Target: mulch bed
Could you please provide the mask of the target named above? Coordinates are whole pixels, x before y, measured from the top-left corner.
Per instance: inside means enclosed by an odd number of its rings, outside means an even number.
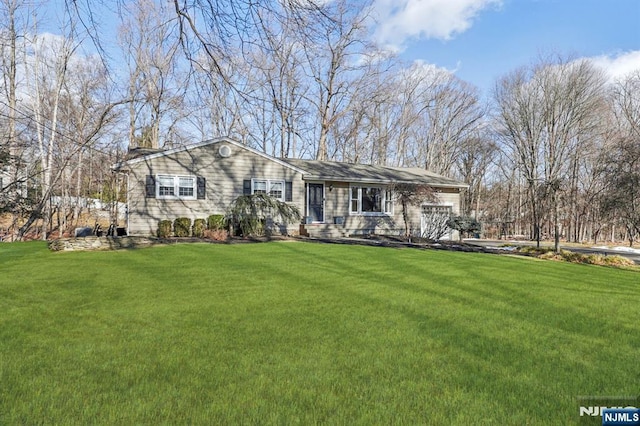
[[[390,235],[359,235],[346,238],[338,238],[334,239],[328,238],[303,238],[307,241],[341,244],[363,245],[404,248],[402,247],[425,249],[447,250],[452,251],[502,254],[506,253],[502,250],[491,248],[487,248],[456,241],[435,241],[413,236],[409,242],[404,236]]]
[[[275,241],[303,241],[321,243],[376,246],[388,247],[430,249],[483,253],[504,254],[504,250],[482,247],[455,241],[435,241],[417,237],[413,237],[409,242],[404,236],[390,235],[356,235],[345,238],[322,238],[298,236],[287,236],[275,235],[273,236],[245,237],[231,237],[225,240],[220,241],[208,239],[188,237],[175,237],[158,239],[159,243],[167,244],[186,243],[205,243],[230,244],[257,243]]]

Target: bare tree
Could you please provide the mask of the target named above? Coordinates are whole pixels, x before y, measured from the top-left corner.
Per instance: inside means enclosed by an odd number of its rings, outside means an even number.
[[[65,159],[69,157],[60,186],[59,193],[64,201],[69,200],[70,211],[61,211],[61,218],[64,225],[68,222],[67,216],[73,226],[77,225],[83,210],[87,205],[86,201],[92,192],[100,192],[101,188],[95,186],[104,185],[89,174],[97,168],[89,168],[91,157],[95,155],[104,156],[104,151],[108,150],[109,143],[102,141],[105,135],[114,130],[115,120],[119,115],[117,109],[113,108],[111,83],[102,62],[89,58],[84,60],[75,61],[68,71],[69,78],[65,79],[61,107],[60,120],[65,137],[58,145],[59,159],[64,160],[60,167],[65,166]],[[60,226],[60,233],[64,232],[65,226]],[[75,139],[70,138],[74,135]]]
[[[200,139],[204,140],[213,136],[222,135],[236,138],[246,144],[249,132],[245,123],[244,115],[246,108],[243,108],[244,99],[227,80],[214,71],[203,59],[195,69],[192,75],[193,79],[193,92],[188,98],[190,114],[187,120],[190,124],[197,128],[200,134]],[[242,67],[234,62],[225,64],[225,73],[229,75],[237,75],[241,74]]]
[[[392,105],[396,108],[395,117],[395,166],[422,166],[422,161],[418,159],[422,136],[422,117],[425,112],[432,104],[432,98],[430,94],[436,81],[437,70],[433,67],[427,67],[417,62],[410,67],[401,68],[391,79],[385,75],[387,89],[396,94],[392,99]]]
[[[449,73],[440,72],[428,93],[422,115],[425,130],[422,142],[419,146],[421,166],[434,172],[446,175],[450,174],[457,159],[466,141],[472,138],[477,131],[485,114],[485,108],[480,104],[477,89]]]
[[[262,45],[254,48],[254,55],[247,55],[250,59],[250,65],[259,72],[260,101],[264,101],[264,108],[270,110],[273,123],[276,127],[276,138],[278,146],[274,146],[272,150],[274,155],[284,158],[297,156],[300,134],[299,127],[306,109],[304,99],[307,90],[304,79],[304,58],[302,45],[303,41],[298,32],[294,14],[289,10],[285,8],[282,14],[263,16],[261,20]]]
[[[54,195],[62,196],[69,193],[74,166],[83,161],[78,155],[85,149],[95,143],[102,134],[106,123],[112,120],[118,103],[98,99],[96,91],[91,88],[106,82],[106,78],[99,79],[100,71],[81,70],[91,60],[78,54],[79,43],[75,38],[75,27],[73,21],[66,21],[62,27],[67,30],[67,37],[58,36],[36,37],[33,43],[33,55],[28,59],[29,65],[26,69],[27,84],[24,89],[28,95],[28,109],[31,113],[24,116],[29,119],[30,127],[36,141],[35,157],[38,163],[38,173],[36,179],[38,191],[34,207],[18,231],[18,239],[23,238],[38,219],[42,217],[42,238],[46,239],[52,228],[53,207],[51,202]]]
[[[476,136],[470,138],[463,142],[460,154],[457,159],[456,163],[457,175],[470,186],[463,194],[464,198],[462,204],[462,214],[465,216],[472,216],[476,219],[480,219],[481,193],[483,189],[483,184],[489,168],[497,153],[497,146],[485,129],[477,132]]]
[[[20,145],[18,134],[18,104],[17,100],[19,39],[25,37],[28,11],[28,6],[25,2],[16,0],[2,0],[0,4],[0,13],[7,18],[0,27],[0,49],[2,73],[3,77],[2,88],[6,101],[4,105],[6,130],[0,137],[0,175],[6,179],[0,179],[0,212],[10,211],[12,216],[9,232],[10,238],[14,238],[16,226],[19,216],[20,206],[24,203],[26,196],[26,182],[27,178],[25,161]]]
[[[630,246],[632,246],[640,232],[640,145],[637,141],[621,138],[614,145],[609,147],[609,159],[607,163],[606,173],[608,185],[602,196],[602,208],[604,212],[618,218],[626,230],[627,236]]]
[[[630,137],[636,140],[640,140],[640,69],[637,69],[621,80],[615,83],[613,92],[614,110],[618,124],[619,129]]]
[[[316,160],[329,160],[329,135],[336,122],[348,109],[349,98],[355,89],[353,76],[362,65],[362,56],[366,51],[364,35],[366,17],[364,4],[357,7],[348,4],[346,0],[324,4],[321,10],[308,16],[305,26],[304,48],[307,61],[309,75],[315,83],[315,88],[310,91],[309,98],[318,114]]]
[[[129,71],[129,146],[142,145],[157,149],[160,145],[162,125],[165,137],[172,126],[166,122],[170,111],[179,111],[181,96],[180,86],[187,86],[177,81],[177,57],[179,45],[179,34],[174,33],[174,26],[170,20],[169,12],[163,5],[152,0],[137,0],[126,7],[131,16],[121,26],[120,39],[126,54]]]
[[[423,203],[434,202],[438,199],[433,188],[427,185],[404,183],[396,183],[390,187],[396,202],[399,202],[402,208],[403,221],[405,226],[405,237],[411,242],[411,238],[409,212],[410,206],[421,206]],[[438,236],[437,238],[431,238],[436,240],[442,236]],[[441,228],[440,225],[434,228]],[[434,235],[429,235],[429,237],[436,236]]]
[[[569,153],[574,151],[580,141],[596,131],[598,113],[603,102],[604,77],[587,60],[571,62],[553,62],[543,61],[528,69],[520,69],[500,80],[495,92],[495,96],[499,113],[499,126],[505,147],[511,154],[520,168],[527,185],[528,198],[533,218],[534,236],[539,246],[540,238],[540,228],[543,215],[542,205],[548,202],[554,226],[554,236],[556,251],[559,246],[560,235],[558,214],[559,204],[558,197],[567,175]]]
[[[602,207],[605,212],[618,218],[626,229],[627,238],[631,247],[636,238],[640,233],[640,93],[640,70],[637,70],[615,85],[613,96],[617,135],[613,142],[606,147],[605,177],[607,185],[602,197]]]
[[[588,61],[582,60],[576,62],[562,63],[546,68],[547,72],[543,73],[542,88],[544,97],[543,116],[545,135],[544,142],[545,162],[544,177],[551,204],[553,218],[555,251],[559,250],[560,231],[559,226],[559,202],[558,197],[568,174],[569,154],[577,152],[582,140],[590,137],[597,131],[599,111],[604,108],[604,89],[605,80],[603,74]]]
[[[356,72],[350,76],[352,90],[345,102],[342,111],[337,115],[329,134],[329,138],[332,142],[333,148],[330,153],[330,157],[340,161],[361,162],[372,164],[389,165],[397,164],[395,148],[398,137],[400,123],[397,116],[399,109],[396,105],[398,93],[396,85],[392,82],[393,76],[388,72],[394,61],[393,56],[383,55],[368,55],[361,58],[362,62]]]
[[[497,84],[494,95],[496,100],[498,112],[497,124],[499,132],[503,140],[503,146],[507,153],[513,160],[514,164],[519,168],[527,185],[527,195],[531,210],[533,227],[533,237],[539,245],[541,216],[540,201],[537,196],[536,185],[541,179],[541,136],[542,132],[540,116],[541,112],[536,104],[538,95],[532,88],[530,72],[523,67],[502,78]]]
[[[424,205],[421,217],[422,222],[421,237],[430,240],[436,241],[442,238],[450,232],[449,221],[451,217],[450,211],[447,209],[432,208],[431,211],[423,211],[429,207]]]
[[[50,228],[51,212],[51,196],[53,195],[54,183],[60,179],[64,169],[54,170],[54,156],[58,139],[60,135],[58,131],[58,113],[64,84],[70,60],[78,45],[72,38],[58,38],[50,45],[46,45],[44,40],[35,40],[33,75],[33,83],[31,87],[33,99],[34,123],[38,146],[38,156],[42,173],[40,181],[41,191],[41,197],[36,208],[27,221],[19,230],[19,238],[23,237],[32,224],[41,214],[44,218],[42,236],[46,240]]]

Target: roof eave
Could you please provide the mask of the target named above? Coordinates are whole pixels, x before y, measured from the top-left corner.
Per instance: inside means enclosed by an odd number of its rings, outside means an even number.
[[[330,181],[337,182],[360,183],[382,184],[386,185],[397,184],[423,184],[437,188],[454,188],[467,189],[470,185],[458,183],[430,183],[413,180],[399,180],[377,179],[373,178],[369,179],[365,178],[350,178],[331,176],[327,176],[304,174],[303,179],[307,181]]]
[[[224,142],[246,150],[264,158],[268,159],[302,174],[306,173],[306,171],[279,159],[268,155],[252,148],[244,145],[228,137],[220,137],[184,147],[181,147],[142,156],[120,162],[112,166],[113,171],[119,171],[124,167],[162,157],[214,144]]]

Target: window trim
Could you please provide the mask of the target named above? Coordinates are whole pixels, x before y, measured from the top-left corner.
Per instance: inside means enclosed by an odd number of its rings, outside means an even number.
[[[394,199],[395,197],[392,190],[388,188],[384,188],[383,209],[385,214],[391,216],[395,215],[394,214]]]
[[[272,184],[281,184],[281,197],[272,197],[280,201],[285,202],[286,196],[286,184],[285,179],[279,179],[257,178],[251,178],[251,193],[252,195],[256,193],[256,183],[265,183],[266,193],[267,195],[271,195],[271,190]]]
[[[389,188],[383,185],[361,184],[349,184],[349,191],[348,199],[349,207],[349,215],[354,216],[393,216],[394,212],[393,194]],[[381,202],[381,212],[363,212],[362,209],[362,188],[374,188],[379,189],[382,197]],[[353,203],[357,202],[357,210],[353,210]],[[354,189],[357,189],[356,197],[354,199]]]
[[[197,200],[197,177],[193,175],[178,175],[159,174],[155,175],[156,185],[156,199],[175,200]],[[161,195],[160,192],[161,183],[160,182],[162,178],[173,180],[173,195]],[[192,183],[191,190],[192,188],[192,195],[180,195],[180,188],[190,188],[187,186],[180,186],[180,179],[191,179]]]
[[[451,203],[422,203],[420,206],[421,210],[421,214],[425,214],[425,209],[433,209],[439,212],[443,212],[446,210],[449,214],[451,217],[453,214],[453,209],[454,205]]]

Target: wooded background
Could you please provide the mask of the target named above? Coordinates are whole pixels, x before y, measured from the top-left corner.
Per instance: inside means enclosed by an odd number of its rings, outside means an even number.
[[[640,233],[640,69],[614,82],[590,61],[557,55],[534,58],[498,79],[491,93],[482,95],[477,88],[448,71],[422,63],[403,63],[397,56],[372,42],[370,9],[366,1],[257,0],[121,1],[66,0],[55,17],[29,0],[0,0],[0,47],[2,74],[0,85],[0,206],[4,219],[1,225],[5,239],[42,238],[67,234],[74,226],[87,225],[88,198],[100,200],[109,212],[109,222],[116,222],[125,180],[109,168],[122,159],[130,147],[169,148],[184,146],[219,136],[229,136],[273,156],[425,168],[470,184],[464,195],[463,214],[481,220],[485,237],[562,238],[571,241],[625,240],[631,243]],[[104,25],[117,25],[117,49],[106,49]],[[106,7],[118,20],[117,24],[99,20]],[[57,35],[40,30],[42,24],[57,28]]]

